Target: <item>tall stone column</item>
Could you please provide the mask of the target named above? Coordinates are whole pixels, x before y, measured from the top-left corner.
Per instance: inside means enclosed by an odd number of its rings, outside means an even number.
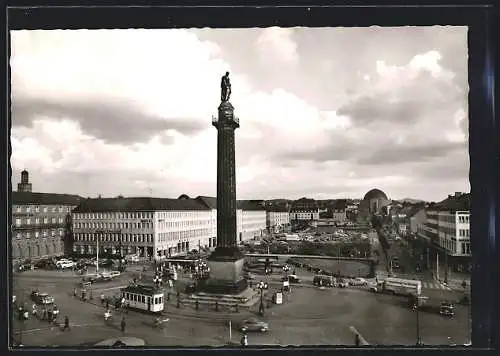
[[[217,232],[216,249],[207,259],[210,269],[210,278],[207,282],[207,291],[217,293],[238,293],[246,288],[246,281],[243,274],[243,255],[237,246],[236,201],[235,142],[235,129],[239,127],[239,121],[234,115],[234,108],[229,101],[223,101],[218,108],[218,116],[211,121],[218,131],[217,145]]]

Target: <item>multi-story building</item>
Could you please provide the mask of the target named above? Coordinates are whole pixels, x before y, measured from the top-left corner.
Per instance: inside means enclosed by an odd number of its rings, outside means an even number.
[[[52,257],[66,254],[71,247],[71,211],[78,205],[81,197],[74,195],[31,192],[31,185],[27,171],[22,171],[22,180],[18,187],[19,191],[12,192],[12,260],[27,259],[34,260],[46,257]]]
[[[413,237],[417,234],[418,226],[422,225],[425,222],[426,218],[426,212],[425,207],[422,206],[417,210],[414,212],[412,216],[410,216],[410,233]]]
[[[290,221],[305,221],[309,220],[311,221],[315,221],[319,220],[319,213],[320,215],[319,209],[304,209],[296,208],[292,207],[290,211]]]
[[[246,241],[259,238],[263,236],[266,230],[266,211],[264,206],[261,202],[249,201],[238,201],[237,204],[238,207],[237,212],[237,229],[238,241],[242,243]]]
[[[332,216],[334,221],[338,223],[344,223],[347,219],[347,202],[344,200],[337,200],[333,206],[332,209]]]
[[[73,223],[74,241],[73,250],[74,254],[89,255],[95,254],[98,247],[101,254],[136,254],[145,257],[158,259],[167,256],[182,255],[194,249],[215,248],[217,239],[217,219],[216,198],[200,196],[193,199],[184,194],[177,199],[151,198],[106,198],[84,199],[73,212]],[[262,206],[250,202],[238,202],[237,217],[237,238],[241,243],[245,241],[262,235],[266,228],[266,212]]]
[[[212,236],[212,223],[211,210],[197,200],[182,196],[178,199],[150,198],[106,198],[86,199],[73,211],[74,253],[85,255],[95,254],[98,248],[101,253],[116,254],[137,254],[144,257],[157,258],[187,253],[188,251],[202,247],[207,247]]]
[[[446,259],[446,264],[456,270],[462,271],[471,269],[470,261],[471,252],[470,243],[470,194],[459,193],[457,192],[441,202],[428,207],[426,211],[426,219],[424,223],[417,227],[417,236],[427,242],[429,246]]]
[[[282,232],[288,229],[290,225],[290,214],[287,208],[283,206],[282,207],[278,206],[272,206],[267,208],[266,213],[266,224],[268,232],[277,233]]]

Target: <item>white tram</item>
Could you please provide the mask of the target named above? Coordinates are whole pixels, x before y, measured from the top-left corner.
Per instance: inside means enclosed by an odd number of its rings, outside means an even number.
[[[154,286],[138,285],[130,286],[121,289],[121,297],[123,298],[126,305],[131,308],[153,313],[161,313],[164,309],[164,293],[159,289]]]

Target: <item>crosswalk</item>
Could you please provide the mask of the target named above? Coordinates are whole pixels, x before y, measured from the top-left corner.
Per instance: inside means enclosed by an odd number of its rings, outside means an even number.
[[[438,282],[430,281],[423,281],[422,284],[422,288],[425,289],[431,289],[448,290],[452,290],[451,288],[442,284]]]

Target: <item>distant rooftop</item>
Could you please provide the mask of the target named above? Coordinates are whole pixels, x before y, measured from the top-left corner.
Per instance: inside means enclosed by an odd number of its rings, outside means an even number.
[[[428,207],[428,210],[433,211],[470,211],[470,193],[463,193],[457,192],[453,195],[449,195],[449,197],[440,202],[432,205]]]
[[[13,191],[11,197],[12,195],[12,204],[21,205],[62,205],[77,206],[83,198],[79,196],[75,195],[63,194],[50,193],[32,192],[21,192]]]
[[[140,197],[132,197],[128,198],[122,197],[118,197],[114,198],[93,198],[83,199],[74,212],[80,213],[89,212],[113,212],[136,211],[157,211],[161,210],[172,211],[185,211],[208,210],[208,208],[197,200],[188,198],[178,199],[162,198]]]

